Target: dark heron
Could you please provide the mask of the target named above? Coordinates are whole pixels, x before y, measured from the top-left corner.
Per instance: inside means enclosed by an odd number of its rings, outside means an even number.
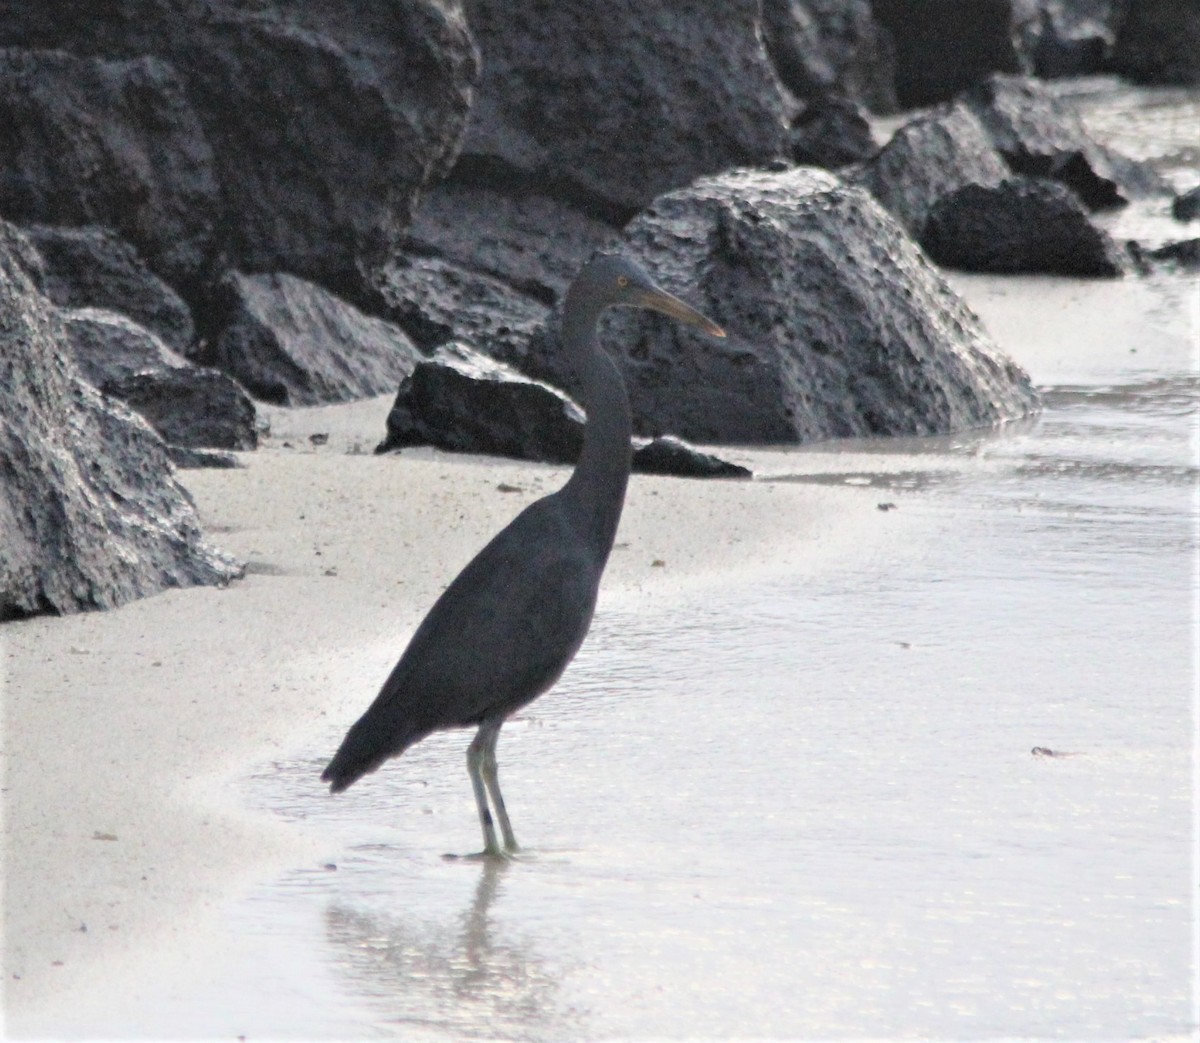
[[[722,328],[656,285],[639,266],[620,256],[600,255],[587,264],[568,290],[562,321],[562,345],[577,376],[587,420],[581,456],[568,482],[559,490],[531,504],[481,550],[436,601],[366,713],[352,726],[322,777],[336,794],[434,731],[455,727],[479,726],[466,758],[482,829],[485,856],[499,856],[518,848],[499,788],[495,750],[499,731],[506,718],[550,688],[576,654],[590,625],[601,577],[615,539],[631,465],[631,414],[626,388],[620,372],[595,339],[600,313],[612,305],[652,309],[721,337]],[[503,836],[504,849],[497,843],[489,796]]]

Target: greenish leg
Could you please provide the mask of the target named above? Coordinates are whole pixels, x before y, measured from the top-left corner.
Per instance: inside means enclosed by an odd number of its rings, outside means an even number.
[[[518,845],[506,809],[499,785],[496,746],[502,722],[498,722],[493,726],[486,722],[481,728],[480,735],[485,737],[481,767],[481,772],[499,821],[506,849],[510,852],[518,851]]]
[[[473,789],[483,834],[484,848],[482,855],[491,857],[502,856],[503,852],[498,843],[492,818],[488,805],[482,768],[487,752],[488,738],[487,729],[489,725],[485,722],[469,746],[467,754],[467,766]],[[508,823],[501,812],[503,824]]]

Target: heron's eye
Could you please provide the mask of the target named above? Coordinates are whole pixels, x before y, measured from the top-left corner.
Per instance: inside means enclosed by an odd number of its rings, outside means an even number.
[[[629,280],[627,276],[621,275],[617,278],[617,285],[623,288],[629,285]]]

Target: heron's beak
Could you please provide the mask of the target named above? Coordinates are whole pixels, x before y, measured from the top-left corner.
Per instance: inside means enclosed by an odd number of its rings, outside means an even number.
[[[678,298],[659,288],[646,289],[638,298],[637,305],[644,308],[651,309],[698,328],[715,337],[726,337],[723,328]]]

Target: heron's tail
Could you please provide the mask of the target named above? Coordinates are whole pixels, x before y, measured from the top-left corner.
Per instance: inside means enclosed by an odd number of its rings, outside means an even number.
[[[369,710],[348,732],[336,753],[321,775],[321,780],[330,783],[330,791],[336,794],[346,789],[361,777],[378,769],[386,760],[399,755],[409,746],[421,737],[421,733],[407,729],[397,736],[390,728],[381,727],[380,723]]]

